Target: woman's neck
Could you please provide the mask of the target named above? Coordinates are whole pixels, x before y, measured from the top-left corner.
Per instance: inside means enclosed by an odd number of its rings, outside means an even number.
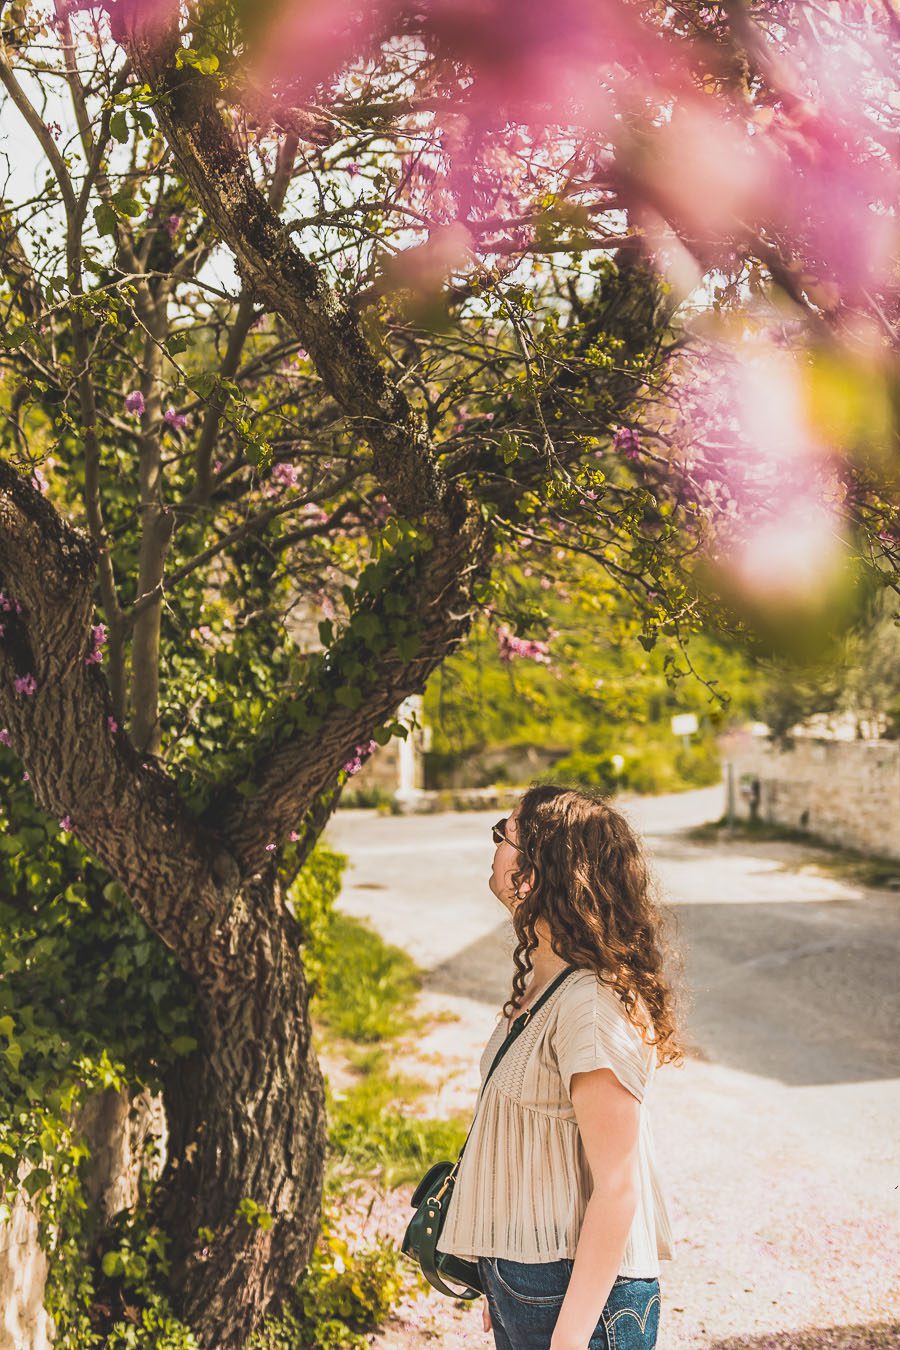
[[[553,951],[549,936],[539,935],[538,947],[531,953],[532,972],[526,990],[526,995],[532,987],[537,990],[550,982],[568,963],[565,959]]]

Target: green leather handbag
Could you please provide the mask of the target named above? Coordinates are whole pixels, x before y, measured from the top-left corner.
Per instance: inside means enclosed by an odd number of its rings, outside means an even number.
[[[429,1168],[414,1191],[410,1202],[415,1212],[408,1226],[401,1245],[402,1252],[417,1261],[428,1282],[440,1292],[453,1298],[471,1301],[482,1293],[477,1263],[452,1254],[438,1251],[437,1245],[452,1195],[460,1162],[471,1132],[471,1128],[455,1162],[441,1161]],[[496,1054],[486,1075],[479,1094],[479,1103],[485,1085],[504,1055],[532,1018],[576,967],[567,966],[550,984],[533,1005],[517,1017]],[[459,1285],[461,1289],[450,1288],[445,1280],[450,1280]]]

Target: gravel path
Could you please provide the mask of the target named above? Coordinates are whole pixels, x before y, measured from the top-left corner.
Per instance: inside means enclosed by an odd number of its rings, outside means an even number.
[[[791,845],[693,845],[681,828],[720,813],[717,795],[698,793],[631,805],[682,929],[694,1002],[687,1029],[691,1051],[683,1066],[659,1071],[652,1108],[655,1137],[675,1230],[676,1261],[662,1264],[663,1315],[657,1350],[771,1350],[869,1350],[900,1346],[900,1288],[896,1122],[900,1114],[896,1045],[900,901],[895,894],[864,891],[795,866],[815,856]],[[429,970],[419,1010],[435,1019],[428,1034],[399,1055],[397,1064],[435,1084],[419,1109],[432,1116],[470,1107],[477,1087],[477,1060],[505,993],[510,939],[485,882],[491,854],[484,813],[387,819],[345,811],[330,826],[331,839],[352,858],[341,906],[372,921],[385,937],[406,947]],[[384,1350],[491,1345],[480,1326],[480,1310],[412,1292],[396,1318],[372,1344]],[[365,1226],[400,1235],[409,1215],[407,1189],[375,1200]]]

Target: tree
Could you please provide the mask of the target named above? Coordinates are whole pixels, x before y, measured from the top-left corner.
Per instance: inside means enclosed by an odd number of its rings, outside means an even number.
[[[169,1083],[170,1158],[158,1201],[173,1239],[173,1292],[207,1346],[238,1346],[302,1270],[315,1234],[324,1150],[322,1081],[310,1044],[306,983],[276,863],[288,840],[302,865],[336,802],[350,765],[397,730],[393,712],[464,638],[503,549],[564,547],[600,560],[658,630],[678,635],[706,612],[690,563],[706,538],[735,517],[715,503],[731,464],[678,410],[697,395],[674,312],[703,273],[729,275],[719,308],[772,281],[835,360],[860,363],[848,337],[859,305],[890,329],[895,310],[886,267],[867,277],[829,246],[819,179],[762,233],[773,200],[726,194],[715,221],[699,221],[681,189],[707,129],[717,136],[717,173],[736,132],[769,108],[778,127],[761,153],[765,165],[788,153],[797,109],[786,115],[773,7],[686,8],[662,18],[653,6],[570,4],[547,26],[544,7],[497,4],[463,27],[452,4],[342,8],[142,3],[70,6],[60,0],[50,21],[25,4],[5,11],[0,82],[42,157],[36,190],[9,179],[3,221],[5,432],[0,475],[0,721],[46,813],[68,819],[82,844],[119,880],[141,918],[175,956],[197,995],[199,1048]],[[891,506],[870,452],[884,432],[863,416],[852,428],[857,459],[838,469],[873,570],[897,556]],[[288,630],[300,596],[321,606],[320,649],[297,650]],[[747,529],[765,508],[772,481],[749,478],[740,495]],[[815,18],[800,4],[789,15],[802,41]],[[249,1197],[272,1221],[248,1227],[241,1206]],[[687,284],[665,260],[694,259]]]

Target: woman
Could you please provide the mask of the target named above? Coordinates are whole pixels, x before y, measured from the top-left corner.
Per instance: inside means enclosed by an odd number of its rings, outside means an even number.
[[[477,1262],[485,1298],[484,1323],[501,1350],[653,1350],[660,1320],[659,1260],[674,1257],[671,1229],[654,1162],[652,1136],[645,1104],[657,1064],[680,1059],[669,984],[662,972],[661,916],[649,897],[648,875],[637,839],[623,817],[601,798],[556,786],[530,788],[512,814],[493,828],[496,850],[489,887],[511,913],[516,939],[512,993],[482,1058],[482,1076],[514,1022],[567,967],[575,967],[539,1009],[484,1083],[438,1247]]]

